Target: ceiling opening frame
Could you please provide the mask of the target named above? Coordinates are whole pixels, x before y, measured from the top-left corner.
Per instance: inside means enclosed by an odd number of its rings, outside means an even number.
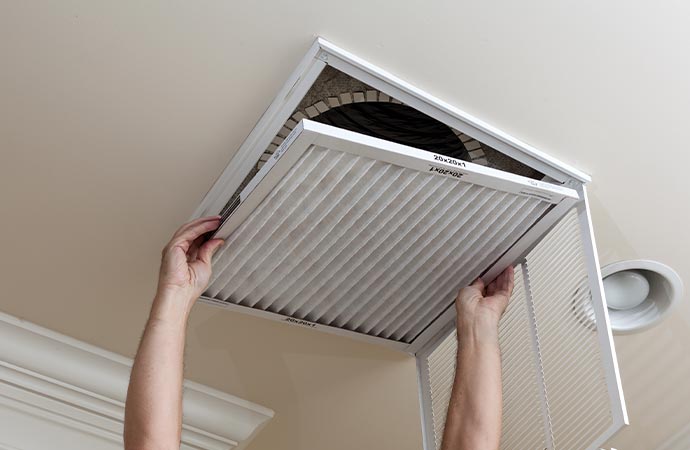
[[[327,64],[343,72],[457,130],[536,170],[567,187],[577,190],[581,198],[575,202],[564,202],[553,209],[482,275],[483,280],[491,280],[507,265],[523,257],[542,236],[574,206],[578,208],[583,236],[588,242],[584,249],[589,269],[590,286],[595,300],[595,313],[601,348],[608,361],[606,375],[611,404],[621,406],[613,411],[614,423],[596,444],[601,444],[628,422],[617,361],[603,290],[585,185],[592,181],[589,175],[414,86],[383,69],[368,62],[322,38],[318,37],[282,87],[211,189],[193,213],[193,218],[218,213],[238,188],[312,86]],[[419,356],[425,353],[454,323],[454,308],[448,308],[439,318],[409,345],[364,335],[333,327],[292,320],[295,325],[317,328],[330,333],[378,344]],[[220,307],[266,318],[274,314],[273,320],[286,321],[286,317],[265,311],[257,311],[209,298],[201,298],[207,302]],[[428,400],[420,391],[420,399],[423,406]]]

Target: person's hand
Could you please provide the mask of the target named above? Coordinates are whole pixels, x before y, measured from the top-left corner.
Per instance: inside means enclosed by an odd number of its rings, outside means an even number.
[[[457,324],[459,333],[465,330],[473,329],[478,326],[487,326],[497,329],[500,319],[507,307],[514,285],[514,272],[513,267],[508,267],[494,280],[486,287],[480,278],[470,285],[460,290],[456,300]]]
[[[178,229],[163,250],[158,285],[158,296],[173,296],[185,302],[191,307],[208,285],[211,275],[211,260],[213,255],[223,243],[223,239],[213,239],[203,242],[203,234],[217,229],[220,224],[220,216],[211,216],[199,218],[183,225]]]

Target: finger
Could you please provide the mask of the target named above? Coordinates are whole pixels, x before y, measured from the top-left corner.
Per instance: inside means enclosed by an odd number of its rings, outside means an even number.
[[[456,300],[460,300],[464,294],[470,294],[470,296],[475,295],[469,293],[472,291],[478,291],[479,295],[483,296],[485,287],[482,278],[477,278],[473,283],[466,287],[461,289],[460,290],[457,295]]]
[[[512,292],[514,284],[514,271],[512,266],[508,266],[501,274],[497,280],[498,286],[498,292],[509,297]]]
[[[496,290],[496,288],[497,280],[493,280],[488,286],[486,290],[486,295],[488,296],[492,296],[495,294]]]
[[[198,259],[202,261],[207,264],[210,264],[213,256],[218,249],[224,244],[224,239],[211,239],[203,244],[200,248],[197,255]]]
[[[181,234],[171,241],[171,246],[179,246],[186,252],[189,248],[194,240],[206,233],[217,229],[220,223],[220,219],[214,219],[216,220],[205,221],[197,224],[187,229]]]
[[[484,282],[481,277],[479,277],[473,281],[470,285],[472,287],[480,289],[484,289]]]
[[[505,278],[506,271],[504,270],[495,278],[489,284],[487,288],[487,296],[492,296],[503,289]]]
[[[182,225],[174,234],[170,241],[176,240],[182,236],[184,236],[189,230],[194,228],[201,224],[215,221],[220,220],[220,216],[208,216],[206,217],[201,217],[189,222]]]
[[[201,217],[193,220],[182,225],[173,235],[171,241],[181,236],[191,228],[208,221],[220,220],[221,216],[216,215],[212,216]]]
[[[508,271],[507,293],[508,296],[512,295],[512,292],[514,288],[514,268],[511,266],[507,269]]]
[[[188,251],[187,252],[188,261],[194,261],[197,257],[199,248],[203,244],[204,240],[204,235],[197,237],[193,242],[192,242]]]

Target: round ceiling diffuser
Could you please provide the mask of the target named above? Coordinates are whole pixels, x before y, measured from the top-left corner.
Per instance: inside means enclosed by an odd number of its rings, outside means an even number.
[[[683,284],[681,278],[672,268],[659,262],[648,260],[631,260],[614,263],[602,268],[603,284],[608,306],[611,326],[614,333],[625,334],[641,331],[649,328],[659,323],[681,299],[683,292]]]

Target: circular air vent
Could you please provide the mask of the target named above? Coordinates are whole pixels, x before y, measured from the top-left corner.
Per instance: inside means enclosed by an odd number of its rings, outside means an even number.
[[[683,291],[683,284],[681,278],[672,268],[659,262],[647,260],[633,260],[619,262],[605,266],[602,270],[602,276],[606,297],[611,299],[609,306],[609,316],[612,330],[619,334],[626,334],[645,330],[661,322],[681,299]]]

